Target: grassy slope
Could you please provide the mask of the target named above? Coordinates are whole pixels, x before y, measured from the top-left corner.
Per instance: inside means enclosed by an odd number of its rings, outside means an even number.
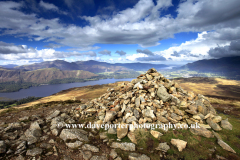
[[[233,154],[229,152],[222,149],[217,143],[217,139],[215,138],[208,139],[200,136],[196,136],[191,133],[187,130],[171,130],[166,134],[165,134],[158,140],[153,137],[147,132],[143,131],[139,131],[139,133],[136,133],[139,143],[137,144],[138,148],[143,148],[143,150],[139,150],[136,152],[144,153],[151,157],[151,159],[159,159],[159,154],[150,152],[157,146],[159,142],[167,142],[169,145],[171,138],[178,138],[184,140],[188,142],[187,146],[188,147],[181,152],[178,152],[177,148],[172,146],[168,153],[172,159],[183,158],[191,160],[192,159],[207,159],[210,153],[212,152],[208,149],[215,149],[217,151],[213,153],[213,157],[220,155],[225,157],[229,159],[240,159],[240,126],[239,128],[240,120],[240,102],[239,98],[240,96],[238,88],[240,86],[239,81],[228,80],[216,78],[210,78],[206,79],[200,78],[192,78],[188,79],[178,79],[176,80],[182,88],[199,94],[208,95],[210,100],[212,104],[223,118],[229,118],[230,123],[234,126],[232,131],[228,131],[224,129],[218,132],[226,143],[230,145],[238,154]],[[105,93],[108,88],[112,88],[121,83],[122,82],[118,82],[118,84],[112,83],[114,84],[101,85],[89,86],[77,88],[73,88],[65,91],[60,92],[54,95],[40,99],[40,100],[19,106],[18,108],[24,108],[32,106],[38,104],[62,100],[62,101],[71,100],[81,100],[83,103],[91,99],[98,97],[104,93]],[[128,156],[129,153],[120,150],[116,150],[123,158]],[[130,140],[126,137],[123,141],[127,142]],[[8,110],[0,110],[4,114]],[[226,110],[230,110],[224,114],[222,113]],[[221,86],[225,86],[224,88]]]

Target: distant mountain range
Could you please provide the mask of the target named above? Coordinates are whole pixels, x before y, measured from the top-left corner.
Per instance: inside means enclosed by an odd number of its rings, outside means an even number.
[[[205,72],[220,72],[224,73],[231,72],[236,72],[240,73],[240,56],[236,56],[234,57],[224,57],[219,59],[215,59],[201,60],[191,63],[189,63],[177,69],[187,69],[192,71]]]
[[[87,61],[67,62],[62,60],[56,60],[54,61],[47,61],[39,63],[35,63],[30,65],[26,65],[14,67],[17,69],[23,69],[31,71],[34,70],[46,68],[56,68],[62,70],[82,70],[91,72],[95,73],[106,72],[113,72],[123,70],[130,70],[145,71],[151,68],[161,69],[169,66],[162,64],[138,63],[117,63],[113,64],[104,62],[100,62],[92,60],[88,61]]]
[[[13,64],[10,64],[6,65],[0,65],[0,67],[7,68],[13,68],[19,66],[17,65]]]

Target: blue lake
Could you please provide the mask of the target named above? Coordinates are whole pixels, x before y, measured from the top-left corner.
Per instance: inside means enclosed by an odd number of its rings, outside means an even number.
[[[0,92],[0,97],[4,97],[12,99],[18,99],[25,98],[29,96],[42,97],[50,96],[51,95],[70,88],[86,86],[91,85],[99,85],[104,84],[113,83],[117,81],[130,81],[134,78],[131,78],[127,79],[103,79],[95,81],[91,81],[74,83],[60,84],[48,85],[44,85],[36,87],[32,87],[27,89],[21,89],[21,90],[17,92],[1,93]]]

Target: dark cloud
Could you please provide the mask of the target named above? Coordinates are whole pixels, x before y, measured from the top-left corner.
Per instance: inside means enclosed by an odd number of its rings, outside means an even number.
[[[0,41],[0,54],[11,54],[26,53],[31,52],[35,52],[37,51],[33,48],[29,48],[25,45],[21,45],[17,46],[13,44],[9,43],[7,43]]]
[[[147,55],[153,56],[154,54],[154,53],[147,49],[143,50],[139,49],[135,50],[138,52],[136,53],[143,53]]]
[[[105,49],[106,50],[100,51],[98,53],[103,55],[107,55],[111,56],[111,51],[109,51]]]
[[[164,61],[168,60],[164,57],[159,55],[155,55],[155,56],[144,57],[140,57],[135,60],[139,61]]]
[[[92,57],[96,57],[97,56],[95,52],[91,51],[82,53],[78,54],[80,55],[86,55]]]
[[[236,40],[238,41],[233,41],[229,44],[231,45],[229,45],[222,47],[219,46],[214,48],[211,48],[208,53],[210,54],[208,55],[214,58],[228,57],[235,56],[240,56],[240,40]]]
[[[181,55],[176,51],[175,50],[173,54],[170,55],[176,57],[180,57]]]
[[[44,46],[44,47],[49,48],[58,48],[63,47],[63,45],[51,43],[49,43],[49,44]]]
[[[180,57],[182,56],[180,55],[193,55],[189,53],[191,52],[188,50],[182,50],[178,52],[176,51],[173,52],[175,53],[171,54],[171,56]]]
[[[118,50],[114,53],[118,53],[121,57],[122,56],[126,55],[126,52],[122,51],[123,50],[119,51]]]

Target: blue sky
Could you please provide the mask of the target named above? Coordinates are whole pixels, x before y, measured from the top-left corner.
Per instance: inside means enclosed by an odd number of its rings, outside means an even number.
[[[0,1],[0,65],[13,64],[22,65],[45,61],[52,61],[58,59],[66,60],[70,62],[77,61],[93,60],[102,61],[113,63],[124,63],[139,62],[175,65],[181,65],[202,59],[217,58],[240,55],[240,0],[175,0],[131,0],[62,0],[55,1],[45,0],[26,0],[24,1]]]

